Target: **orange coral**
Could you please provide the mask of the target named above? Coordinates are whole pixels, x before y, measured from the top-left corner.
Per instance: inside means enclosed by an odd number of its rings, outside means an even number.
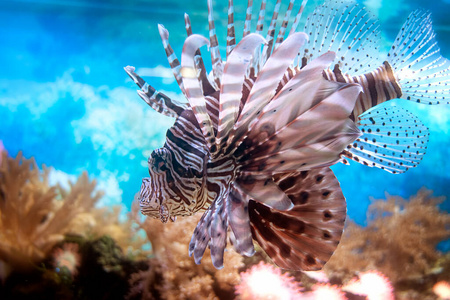
[[[337,250],[325,267],[326,271],[333,276],[344,278],[350,278],[358,272],[376,269],[380,271],[393,281],[406,280],[421,278],[432,271],[433,265],[441,255],[435,248],[438,243],[450,237],[450,214],[440,211],[437,205],[442,202],[444,198],[433,198],[430,191],[423,189],[417,195],[412,197],[409,201],[400,197],[387,196],[387,201],[379,200],[374,202],[369,208],[369,218],[367,227],[363,227],[350,223],[344,232],[343,238]]]
[[[4,153],[0,167],[0,261],[11,268],[24,270],[32,268],[37,263],[43,260],[51,250],[55,244],[63,240],[65,234],[71,232],[71,224],[78,215],[91,209],[101,196],[100,192],[94,192],[95,182],[89,180],[87,174],[83,173],[74,184],[70,183],[70,189],[66,190],[59,186],[50,187],[48,181],[49,169],[44,169],[44,172],[40,172],[33,159],[24,159],[20,152],[15,159],[7,157]]]
[[[189,257],[188,252],[188,247],[192,233],[202,214],[198,214],[188,217],[178,218],[176,222],[163,224],[159,219],[154,219],[148,218],[142,221],[138,210],[137,201],[133,208],[133,215],[136,222],[146,231],[148,238],[152,245],[154,257],[150,262],[150,268],[156,270],[160,283],[156,288],[162,299],[213,299],[217,298],[217,294],[232,296],[234,292],[234,286],[240,282],[239,269],[243,267],[242,257],[229,246],[225,250],[224,268],[220,270],[215,269],[213,265],[209,253],[208,249],[205,253],[201,265],[196,265],[193,258]],[[136,276],[134,276],[134,287],[139,286],[136,282]],[[147,276],[156,276],[148,271]],[[143,287],[144,292],[149,288]]]
[[[83,214],[74,222],[72,227],[75,232],[79,233],[83,233],[83,235],[92,238],[97,238],[106,235],[111,237],[123,251],[126,256],[133,259],[147,259],[151,251],[144,249],[149,249],[149,243],[143,230],[138,226],[129,213],[127,217],[122,212],[123,207],[118,205],[107,207],[97,207]]]

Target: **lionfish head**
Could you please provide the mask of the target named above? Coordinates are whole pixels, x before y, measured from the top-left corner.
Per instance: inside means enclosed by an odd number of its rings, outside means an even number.
[[[173,155],[169,149],[164,147],[159,149],[154,150],[148,160],[150,178],[148,177],[143,179],[139,195],[139,201],[142,213],[151,217],[160,219],[165,224],[168,220],[175,221],[177,215],[185,216],[192,214],[193,209],[186,200],[195,197],[186,197],[186,192],[181,192],[182,186],[188,186],[192,187],[196,186],[196,180],[198,180],[190,170],[182,168],[178,163],[172,160]],[[179,182],[176,185],[175,181]]]

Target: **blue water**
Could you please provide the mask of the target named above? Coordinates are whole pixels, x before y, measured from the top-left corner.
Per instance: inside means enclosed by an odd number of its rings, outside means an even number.
[[[136,86],[128,78],[122,67],[130,65],[145,69],[146,80],[159,89],[176,98],[180,92],[171,75],[156,25],[161,22],[170,32],[170,42],[179,55],[185,35],[183,15],[185,11],[191,16],[194,32],[207,34],[206,0],[186,1],[87,1],[14,1],[2,0],[0,6],[0,137],[9,153],[14,156],[21,150],[26,157],[34,156],[39,165],[44,164],[60,171],[53,173],[52,180],[66,181],[86,170],[106,193],[103,204],[123,204],[128,207],[139,189],[142,177],[147,176],[146,162],[151,150],[163,145],[166,131],[173,121],[154,112],[135,94]],[[450,108],[446,106],[422,106],[399,99],[398,104],[415,113],[430,129],[431,135],[427,153],[420,166],[402,175],[392,175],[377,169],[373,169],[354,164],[350,166],[338,165],[333,167],[348,201],[348,215],[363,225],[370,197],[383,198],[386,193],[408,197],[424,186],[435,191],[435,195],[450,195],[449,157],[450,153]],[[424,8],[433,11],[434,26],[442,53],[445,57],[450,58],[450,21],[447,14],[450,9],[450,1],[390,1],[363,1],[367,6],[379,16],[387,47],[396,34],[408,13],[415,8]],[[217,23],[220,41],[224,46],[226,0],[215,4],[216,17],[222,16],[222,21]],[[246,1],[236,1],[236,19],[242,19]],[[323,1],[309,1],[307,13]],[[450,211],[448,202],[443,207]]]

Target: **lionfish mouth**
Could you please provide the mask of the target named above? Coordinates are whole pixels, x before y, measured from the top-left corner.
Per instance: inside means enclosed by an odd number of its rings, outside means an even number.
[[[156,219],[160,219],[162,223],[167,223],[169,219],[173,222],[177,221],[176,220],[176,216],[171,215],[170,210],[164,203],[163,205],[164,199],[160,203],[157,196],[155,196],[151,189],[150,184],[151,178],[145,178],[143,179],[138,199],[140,205],[142,213],[148,216]]]

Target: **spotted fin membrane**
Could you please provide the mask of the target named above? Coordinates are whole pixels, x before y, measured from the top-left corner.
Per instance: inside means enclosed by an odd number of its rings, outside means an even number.
[[[359,116],[355,124],[363,134],[352,143],[347,148],[343,153],[343,156],[367,166],[380,168],[394,174],[406,172],[410,168],[416,167],[419,164],[426,152],[429,135],[428,128],[422,124],[420,120],[412,114],[402,108],[394,107],[385,107],[381,108],[374,108]]]
[[[329,168],[323,168],[307,171],[281,174],[274,176],[274,181],[286,194],[293,201],[294,207],[287,211],[279,211],[252,200],[248,204],[252,234],[259,244],[277,265],[281,268],[299,270],[318,270],[325,264],[333,253],[341,238],[346,217],[346,203],[337,179]]]

